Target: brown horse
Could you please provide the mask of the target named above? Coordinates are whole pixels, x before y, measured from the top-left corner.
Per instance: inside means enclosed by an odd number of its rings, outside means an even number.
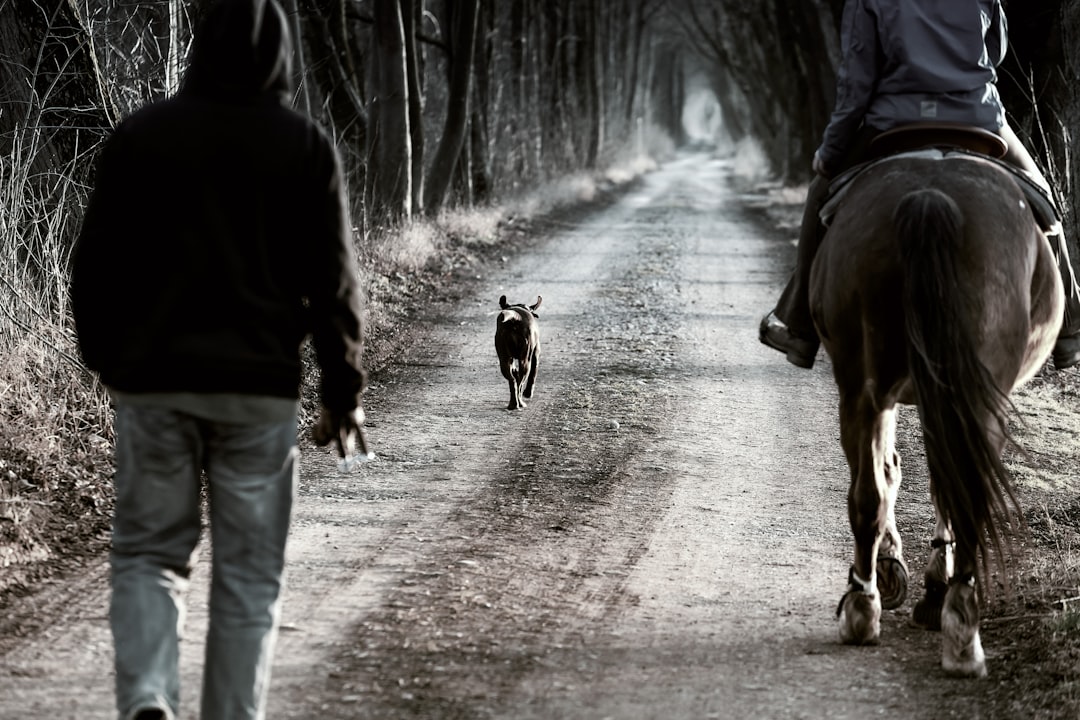
[[[876,164],[857,177],[839,206],[811,270],[810,296],[813,318],[833,366],[838,387],[841,440],[852,475],[847,507],[855,544],[854,561],[838,612],[841,641],[854,645],[878,642],[882,607],[898,607],[906,595],[907,573],[893,511],[902,473],[894,444],[897,404],[918,405],[937,520],[925,597],[915,608],[915,623],[943,631],[943,669],[953,675],[980,677],[987,673],[980,640],[976,579],[985,566],[987,548],[1007,549],[1009,523],[1015,524],[1017,505],[1001,456],[1008,434],[1009,393],[1036,373],[1049,355],[1062,319],[1064,295],[1051,250],[1012,175],[991,161],[961,154],[932,157],[899,156]]]

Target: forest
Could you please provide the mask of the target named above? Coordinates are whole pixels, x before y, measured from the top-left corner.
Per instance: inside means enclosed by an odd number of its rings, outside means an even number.
[[[334,137],[347,171],[362,279],[369,292],[370,331],[381,332],[396,321],[392,309],[380,307],[380,288],[401,284],[463,243],[488,242],[546,192],[570,201],[591,184],[636,172],[693,143],[714,152],[754,152],[768,178],[792,187],[807,182],[812,155],[833,103],[842,0],[281,0],[294,34],[295,108],[317,120]],[[18,570],[5,575],[10,585],[33,577],[15,566],[53,551],[34,534],[50,522],[75,534],[101,531],[108,515],[111,423],[107,397],[80,362],[67,299],[69,257],[93,183],[95,156],[112,129],[129,112],[180,90],[194,29],[211,0],[0,0],[0,468],[0,565]],[[1028,0],[1007,5],[1011,48],[999,80],[1014,129],[1027,141],[1057,187],[1075,259],[1078,200],[1072,138],[1080,129],[1080,0]]]

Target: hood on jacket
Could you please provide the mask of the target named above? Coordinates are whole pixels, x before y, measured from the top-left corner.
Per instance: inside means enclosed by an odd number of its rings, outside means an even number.
[[[226,100],[243,101],[269,95],[284,97],[292,92],[291,65],[291,40],[285,15],[276,0],[218,0],[207,13],[195,36],[190,63],[184,82],[184,91]]]

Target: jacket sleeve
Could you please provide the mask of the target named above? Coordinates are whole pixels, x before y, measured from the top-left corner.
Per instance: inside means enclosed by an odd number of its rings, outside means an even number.
[[[845,5],[842,20],[841,48],[842,56],[837,76],[836,103],[818,151],[825,168],[830,175],[837,172],[847,153],[851,142],[861,124],[876,91],[880,74],[881,56],[875,15],[868,9],[866,0],[849,0]]]
[[[96,168],[95,187],[85,211],[81,228],[73,249],[70,272],[70,299],[81,355],[88,368],[100,373],[107,367],[111,348],[115,345],[118,322],[116,310],[120,305],[119,294],[123,286],[118,273],[124,261],[122,251],[117,248],[117,231],[111,227],[115,218],[124,216],[122,174],[119,169],[123,152],[122,126],[112,134],[99,155]]]
[[[363,344],[362,305],[345,187],[340,159],[328,138],[320,133],[323,150],[327,154],[324,166],[329,169],[316,193],[316,205],[320,215],[311,247],[309,281],[305,292],[308,303],[312,339],[321,371],[321,396],[323,404],[332,411],[347,412],[359,406],[361,394],[366,386],[366,374],[362,366]]]
[[[1008,42],[1007,35],[1007,21],[1003,6],[999,0],[994,0],[990,11],[989,24],[985,37],[985,43],[989,60],[994,67],[998,66],[1005,60]]]

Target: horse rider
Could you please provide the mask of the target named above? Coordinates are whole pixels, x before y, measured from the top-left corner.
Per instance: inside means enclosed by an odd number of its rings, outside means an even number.
[[[1008,145],[1003,160],[1021,170],[1050,197],[1050,185],[1007,121],[996,85],[997,69],[1007,52],[1007,23],[1001,0],[847,0],[843,9],[841,42],[842,58],[837,74],[836,104],[812,163],[814,176],[809,186],[799,238],[796,266],[774,310],[762,319],[759,331],[760,342],[786,353],[787,360],[800,367],[812,368],[820,343],[810,313],[808,292],[810,269],[825,232],[818,215],[829,191],[830,178],[866,160],[871,140],[886,130],[918,122],[957,123],[992,131]],[[1066,296],[1064,321],[1051,356],[1057,370],[1080,363],[1080,294],[1059,222],[1047,234],[1059,268]]]

